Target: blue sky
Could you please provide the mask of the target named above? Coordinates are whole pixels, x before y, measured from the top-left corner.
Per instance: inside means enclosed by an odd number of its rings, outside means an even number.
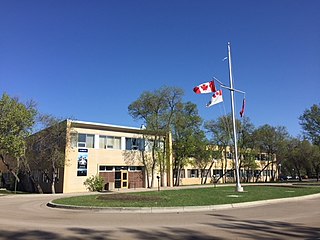
[[[227,42],[231,41],[233,70],[235,87],[246,92],[246,114],[257,127],[265,124],[286,126],[292,135],[297,136],[301,131],[298,119],[305,109],[320,101],[319,95],[320,83],[320,0],[267,0],[263,1],[245,0],[239,1],[191,0],[99,0],[67,0],[27,1],[3,0],[0,3],[0,94],[5,92],[24,101],[31,99],[37,102],[39,111],[61,117],[71,117],[80,120],[139,127],[140,123],[133,120],[128,113],[128,105],[138,98],[143,91],[152,91],[164,86],[173,86],[182,88],[185,92],[184,101],[190,101],[197,104],[201,117],[205,120],[211,120],[230,112],[230,97],[228,92],[224,91],[224,103],[207,109],[205,105],[210,99],[210,95],[195,95],[191,89],[198,84],[209,81],[214,76],[229,85],[227,61],[221,61],[227,54]],[[240,111],[243,96],[236,93],[236,112]]]

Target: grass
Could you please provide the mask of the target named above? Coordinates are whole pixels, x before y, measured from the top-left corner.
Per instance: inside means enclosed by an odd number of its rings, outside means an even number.
[[[0,189],[0,194],[6,195],[11,194],[26,194],[26,192],[16,191],[17,192],[13,191],[12,191],[4,189]]]
[[[187,206],[198,206],[213,205],[237,203],[282,198],[287,198],[312,194],[320,193],[320,187],[297,187],[263,186],[246,186],[244,192],[238,193],[234,191],[234,187],[201,188],[195,189],[186,189],[157,191],[130,193],[123,193],[107,194],[103,193],[95,195],[89,195],[57,199],[52,202],[59,204],[81,206],[100,207],[164,207]]]

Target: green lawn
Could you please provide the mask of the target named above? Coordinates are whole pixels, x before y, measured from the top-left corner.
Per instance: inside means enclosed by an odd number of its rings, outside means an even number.
[[[16,191],[16,192],[4,189],[0,189],[0,194],[6,195],[11,194],[26,194],[26,192],[24,192]]]
[[[281,198],[288,198],[298,196],[320,193],[320,187],[291,187],[269,186],[246,186],[245,191],[241,193],[237,193],[234,191],[235,187],[227,187],[187,189],[156,191],[129,193],[116,193],[114,194],[102,193],[95,195],[89,195],[65,198],[54,200],[53,202],[58,204],[82,206],[107,207],[163,207],[186,206],[197,206],[214,205],[236,203]]]

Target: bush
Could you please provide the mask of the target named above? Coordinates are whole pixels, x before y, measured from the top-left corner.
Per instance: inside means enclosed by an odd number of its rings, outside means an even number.
[[[87,178],[84,183],[84,184],[88,190],[93,192],[94,191],[101,191],[103,190],[104,182],[103,178],[99,176],[92,176],[88,178]]]

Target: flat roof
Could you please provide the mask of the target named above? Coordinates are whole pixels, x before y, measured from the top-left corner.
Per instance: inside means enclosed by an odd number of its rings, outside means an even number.
[[[102,123],[93,122],[83,121],[73,120],[67,119],[69,120],[66,120],[70,122],[72,126],[80,128],[86,128],[95,129],[108,130],[119,131],[128,132],[141,133],[142,128],[123,126],[119,125],[115,125]]]
[[[109,124],[93,122],[75,120],[67,119],[67,121],[71,123],[71,126],[78,128],[83,128],[101,130],[106,130],[123,132],[143,134],[152,135],[156,134],[157,135],[166,136],[167,132],[162,130],[154,131],[150,130],[146,130],[144,126],[140,127],[142,128],[124,126],[118,125]]]

